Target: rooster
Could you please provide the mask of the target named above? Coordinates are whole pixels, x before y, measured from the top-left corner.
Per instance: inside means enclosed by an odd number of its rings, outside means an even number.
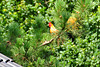
[[[50,32],[51,33],[57,33],[58,31],[51,22],[49,22]]]

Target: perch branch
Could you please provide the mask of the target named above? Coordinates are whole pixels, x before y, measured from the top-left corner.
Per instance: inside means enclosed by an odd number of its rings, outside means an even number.
[[[48,44],[52,42],[52,40],[53,42],[55,38],[56,40],[61,36],[62,32],[60,32],[58,36],[57,34],[57,37],[55,37],[48,41],[46,41],[43,43],[41,43],[43,44],[39,46],[42,46],[47,45]]]
[[[46,45],[50,43],[55,39],[53,37],[50,41],[46,41],[43,43],[41,43],[43,44],[39,46],[42,46]]]

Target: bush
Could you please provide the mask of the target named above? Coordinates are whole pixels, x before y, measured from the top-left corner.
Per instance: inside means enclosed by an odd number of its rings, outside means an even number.
[[[100,14],[100,8],[99,1],[95,0],[70,0],[72,1],[66,0],[32,0],[34,1],[23,0],[19,1],[19,0],[14,1],[12,0],[2,0],[0,3],[0,29],[0,52],[15,60],[15,62],[25,67],[29,66],[29,67],[33,66],[40,67],[66,67],[74,67],[72,66],[80,67],[85,66],[92,67],[99,67],[100,65],[100,54],[99,56],[100,50],[100,36],[99,32],[100,32],[99,28],[100,18],[99,20]],[[49,30],[50,30],[49,26],[48,25],[49,22],[53,23],[56,29],[59,30],[59,33],[55,34],[50,34]],[[50,42],[49,43],[43,46],[40,46],[45,43],[48,42]],[[53,39],[53,40],[51,43],[50,41]]]

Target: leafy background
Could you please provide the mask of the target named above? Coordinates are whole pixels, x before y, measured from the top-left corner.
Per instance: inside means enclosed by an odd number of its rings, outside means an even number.
[[[15,62],[25,67],[33,67],[31,66],[38,67],[74,67],[72,66],[79,67],[86,67],[84,66],[91,67],[100,67],[100,4],[99,0],[1,0],[0,3],[0,48],[0,52],[9,57],[13,59],[14,59]],[[39,47],[39,46],[47,40],[48,41],[56,36],[57,35],[51,34],[50,35],[48,24],[50,22],[52,22],[57,29],[63,33],[61,36],[60,34],[59,47],[56,39],[51,43],[50,43],[47,45]],[[77,20],[71,21],[76,23],[76,25],[68,24],[68,19],[71,17],[73,17]]]

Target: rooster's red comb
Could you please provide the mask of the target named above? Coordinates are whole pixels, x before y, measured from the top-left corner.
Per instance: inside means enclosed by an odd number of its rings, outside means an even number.
[[[49,27],[51,27],[52,23],[50,21],[49,23]]]

